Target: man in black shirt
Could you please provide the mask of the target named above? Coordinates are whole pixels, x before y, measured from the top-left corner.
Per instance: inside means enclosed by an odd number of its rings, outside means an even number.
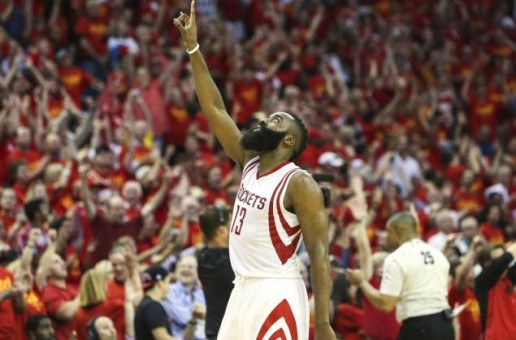
[[[511,323],[511,314],[509,305],[516,306],[514,301],[516,282],[516,267],[515,263],[516,253],[516,243],[512,243],[506,250],[503,245],[496,245],[488,244],[483,247],[478,256],[478,262],[482,266],[482,270],[479,275],[475,278],[475,292],[480,308],[482,330],[486,339],[491,338],[506,338],[513,334]],[[500,308],[500,304],[505,306],[508,308]],[[505,291],[501,295],[496,293],[497,289],[499,293]],[[487,322],[489,318],[491,322]]]
[[[144,297],[138,306],[135,314],[134,323],[136,340],[148,340],[152,339],[161,340],[173,340],[172,336],[169,332],[170,326],[170,322],[166,313],[160,302],[166,298],[168,293],[171,276],[166,270],[159,266],[154,266],[147,269],[143,274],[142,281],[142,285],[145,293]],[[193,323],[190,322],[184,333],[184,339],[189,340],[193,339],[193,334],[194,330]]]
[[[200,217],[200,226],[206,241],[206,246],[197,254],[198,262],[198,275],[203,287],[206,299],[207,309],[205,333],[208,340],[216,339],[233,286],[233,282],[235,275],[231,267],[229,255],[229,229],[227,225],[229,221],[229,214],[225,208],[210,205]]]

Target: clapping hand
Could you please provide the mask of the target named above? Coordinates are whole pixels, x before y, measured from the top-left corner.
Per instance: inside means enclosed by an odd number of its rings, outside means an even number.
[[[362,271],[357,269],[347,269],[346,272],[346,276],[349,282],[354,285],[357,286],[359,286],[365,279],[364,275]]]
[[[199,320],[201,320],[205,319],[206,313],[206,307],[203,305],[199,303],[198,303],[194,305],[192,309],[192,318]]]

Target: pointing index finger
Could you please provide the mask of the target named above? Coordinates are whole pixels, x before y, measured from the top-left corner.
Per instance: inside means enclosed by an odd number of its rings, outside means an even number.
[[[191,19],[194,20],[195,20],[195,0],[192,0],[191,5]]]

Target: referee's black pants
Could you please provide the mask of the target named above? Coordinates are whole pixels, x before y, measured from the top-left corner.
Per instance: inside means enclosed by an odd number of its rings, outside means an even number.
[[[454,340],[454,330],[452,324],[452,320],[445,311],[434,314],[410,318],[403,321],[398,338],[398,340]]]

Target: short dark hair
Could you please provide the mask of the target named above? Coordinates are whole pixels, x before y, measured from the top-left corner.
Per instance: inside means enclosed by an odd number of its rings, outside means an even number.
[[[41,206],[45,203],[43,199],[39,198],[38,198],[28,201],[24,206],[24,211],[27,218],[29,222],[33,223],[35,221],[36,215],[41,210]]]
[[[225,225],[228,221],[229,215],[228,211],[225,208],[213,205],[207,207],[203,213],[199,217],[200,227],[207,240],[211,240],[214,236],[216,231],[221,225]]]
[[[55,219],[50,222],[49,227],[51,229],[56,230],[56,232],[59,232],[63,224],[67,219],[67,217],[63,217]]]
[[[104,145],[100,145],[95,148],[95,156],[96,156],[101,153],[109,153],[113,154],[113,150],[111,149],[109,145],[108,145],[102,144]]]
[[[496,249],[500,249],[505,250],[504,246],[501,244],[485,244],[480,250],[478,255],[477,260],[481,267],[483,267],[488,263],[493,260],[491,256],[491,252]]]
[[[99,316],[95,316],[89,320],[86,327],[87,333],[87,339],[90,340],[99,340],[100,338],[97,330],[95,326],[95,323]]]
[[[407,211],[403,211],[395,214],[391,216],[387,222],[387,224],[391,224],[396,228],[401,229],[404,231],[417,233],[417,221],[413,215],[409,212]]]
[[[297,147],[295,148],[293,153],[289,161],[293,161],[297,160],[305,149],[307,145],[308,141],[308,131],[305,124],[304,123],[300,117],[290,112],[286,112],[294,118],[294,121],[300,133],[300,139],[297,144]]]
[[[154,287],[157,282],[162,281],[167,277],[168,273],[164,268],[159,265],[155,265],[148,268],[143,272],[142,277],[142,287],[145,293],[149,290]]]
[[[41,321],[48,318],[48,316],[41,314],[32,314],[27,320],[25,324],[25,330],[27,335],[30,333],[35,332],[39,326]]]
[[[28,163],[22,160],[18,160],[16,161],[10,162],[8,166],[8,175],[11,182],[15,182],[17,177],[18,169],[23,166],[27,167],[28,165]]]

